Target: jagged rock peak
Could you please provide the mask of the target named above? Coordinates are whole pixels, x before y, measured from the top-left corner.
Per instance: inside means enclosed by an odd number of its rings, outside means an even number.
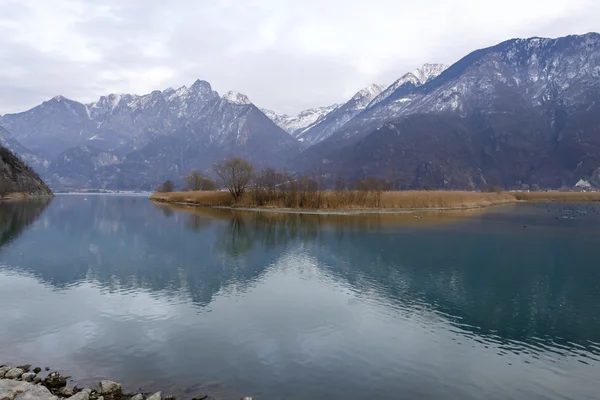
[[[190,90],[197,92],[200,91],[212,91],[212,88],[209,82],[202,80],[198,79],[191,85]]]
[[[417,79],[420,84],[424,84],[440,75],[442,72],[448,68],[448,66],[443,64],[433,63],[427,63],[413,71],[412,73]]]
[[[356,93],[353,97],[354,100],[364,99],[365,98],[369,98],[371,99],[375,97],[381,93],[385,88],[383,85],[377,84],[370,84],[370,85],[362,89]]]
[[[230,91],[223,95],[223,100],[227,101],[230,103],[240,105],[246,105],[251,104],[251,103],[247,96],[238,92],[232,91]]]

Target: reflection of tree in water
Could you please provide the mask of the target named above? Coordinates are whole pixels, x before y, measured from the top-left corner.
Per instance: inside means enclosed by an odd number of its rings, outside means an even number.
[[[174,213],[174,212],[171,208],[167,207],[162,207],[160,208],[163,213],[166,217],[171,217]]]
[[[38,218],[50,203],[53,197],[43,197],[25,201],[0,203],[0,247],[4,246],[11,242],[24,232],[24,230]]]
[[[202,230],[211,226],[211,220],[207,218],[201,216],[195,215],[190,215],[187,220],[186,225],[187,228],[192,230],[194,231],[198,231]]]

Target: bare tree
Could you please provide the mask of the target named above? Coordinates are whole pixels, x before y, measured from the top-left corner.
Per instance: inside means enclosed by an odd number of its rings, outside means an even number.
[[[166,181],[158,186],[157,188],[157,192],[164,192],[162,193],[173,192],[174,190],[174,185],[173,181],[169,180]]]
[[[186,183],[186,189],[193,191],[203,191],[216,190],[217,186],[215,182],[211,178],[204,174],[198,171],[194,171],[185,177]]]
[[[231,158],[225,161],[214,165],[214,170],[233,197],[235,201],[239,200],[244,194],[254,175],[254,170],[251,164],[247,161],[240,158]]]

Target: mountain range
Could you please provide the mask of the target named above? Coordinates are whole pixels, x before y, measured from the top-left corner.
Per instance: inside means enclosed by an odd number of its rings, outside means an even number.
[[[0,142],[27,161],[55,188],[95,188],[150,189],[166,178],[177,179],[194,169],[208,170],[214,162],[230,156],[245,157],[258,167],[269,165],[301,174],[323,173],[330,178],[341,176],[351,181],[371,176],[386,179],[398,188],[483,188],[493,185],[514,188],[535,184],[550,188],[575,185],[580,179],[600,188],[600,34],[591,33],[553,39],[541,38],[515,39],[472,52],[452,65],[428,64],[402,76],[389,86],[374,84],[360,90],[345,103],[305,110],[296,115],[282,115],[254,105],[245,95],[235,92],[219,95],[207,81],[198,80],[189,87],[156,91],[142,96],[126,94],[102,96],[96,103],[84,104],[59,96],[53,98],[28,111],[0,116]]]

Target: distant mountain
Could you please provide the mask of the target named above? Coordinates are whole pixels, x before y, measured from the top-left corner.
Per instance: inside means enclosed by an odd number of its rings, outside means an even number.
[[[400,84],[381,101],[376,102],[327,140],[311,148],[296,160],[297,169],[305,171],[323,169],[333,174],[343,174],[349,177],[376,176],[393,179],[398,186],[416,188],[427,186],[432,187],[462,188],[495,185],[518,187],[523,184],[539,184],[546,187],[572,186],[580,179],[587,180],[600,187],[600,34],[591,34],[553,39],[536,38],[511,40],[489,48],[475,51],[424,84],[413,88]]]
[[[590,34],[553,39],[537,38],[511,40],[473,52],[449,67],[439,64],[427,64],[401,77],[388,87],[369,85],[342,105],[307,110],[295,116],[281,115],[256,107],[245,95],[235,92],[219,95],[208,82],[199,80],[189,87],[152,92],[142,96],[127,94],[102,96],[96,103],[84,104],[58,96],[28,111],[0,117],[0,143],[15,151],[57,187],[88,187],[134,189],[150,189],[166,178],[180,178],[193,169],[208,170],[214,162],[230,156],[242,156],[258,166],[286,167],[299,175],[321,171],[331,177],[341,175],[351,180],[374,176],[392,181],[399,187],[484,188],[491,185],[509,187],[536,184],[546,187],[572,186],[581,180],[600,188],[600,34]]]
[[[12,134],[5,129],[0,126],[0,145],[3,146],[18,156],[31,167],[37,170],[45,170],[49,164],[48,160],[40,156],[35,154],[31,151],[23,146],[20,142],[16,140]]]
[[[279,114],[271,110],[261,108],[261,111],[271,119],[278,126],[293,136],[297,136],[301,131],[325,117],[329,113],[336,109],[340,105],[334,104],[330,106],[307,109],[295,115]]]
[[[2,126],[6,129],[23,145],[37,154],[52,157],[70,147],[84,143],[93,135],[95,124],[89,117],[86,106],[61,96],[57,96],[36,107],[23,113],[3,115]]]
[[[40,158],[52,160],[41,171],[56,187],[88,187],[96,185],[112,188],[151,188],[164,177],[176,177],[188,173],[192,169],[207,169],[214,161],[230,156],[242,156],[259,165],[280,166],[299,151],[298,142],[269,119],[243,94],[231,92],[221,96],[207,82],[198,80],[192,86],[153,92],[142,96],[126,94],[102,96],[98,101],[86,105],[58,96],[26,112],[6,115],[0,120],[0,124],[13,132],[17,140],[29,146]]]
[[[371,101],[381,94],[385,87],[378,84],[371,84],[358,92],[350,99],[345,103],[341,105],[303,130],[295,133],[295,137],[307,147],[318,143],[328,138],[336,132],[347,122],[353,118],[366,108]]]

